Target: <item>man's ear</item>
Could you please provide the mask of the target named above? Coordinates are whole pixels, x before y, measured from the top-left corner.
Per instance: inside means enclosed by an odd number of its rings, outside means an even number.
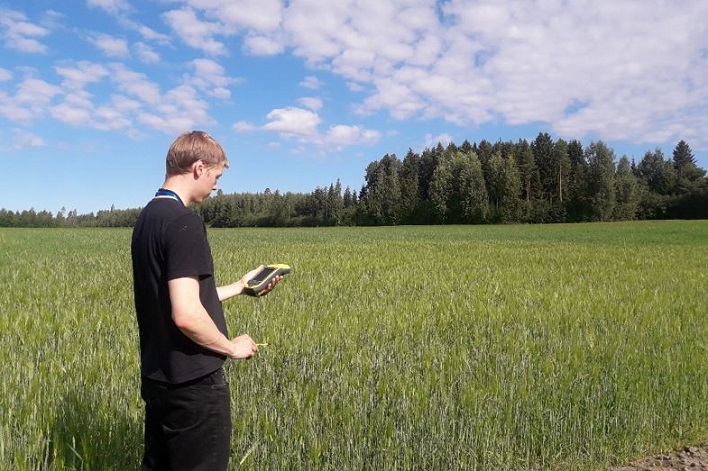
[[[194,178],[196,179],[200,177],[204,172],[206,168],[206,166],[203,160],[199,160],[195,162],[194,162],[192,166],[193,174]]]

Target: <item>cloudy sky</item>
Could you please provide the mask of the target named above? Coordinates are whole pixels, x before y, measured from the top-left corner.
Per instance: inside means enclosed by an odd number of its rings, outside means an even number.
[[[193,129],[207,130],[224,145],[232,165],[220,182],[224,192],[276,190],[308,192],[336,181],[357,190],[362,186],[366,164],[388,153],[403,157],[410,148],[417,152],[441,143],[534,139],[539,132],[549,132],[554,139],[604,140],[616,153],[640,160],[646,151],[661,148],[668,158],[679,139],[687,140],[702,168],[708,168],[708,4],[705,0],[442,0],[66,0],[0,0],[0,161],[3,169],[0,185],[0,208],[87,212],[143,206],[163,181],[165,152],[178,133]]]

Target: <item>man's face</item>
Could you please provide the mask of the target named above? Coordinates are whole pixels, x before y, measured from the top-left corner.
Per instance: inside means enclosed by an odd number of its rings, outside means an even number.
[[[200,198],[198,202],[201,202],[208,197],[212,191],[216,191],[218,188],[218,180],[223,174],[227,164],[223,162],[217,165],[205,167],[204,171],[200,176],[198,180],[200,184],[199,186],[200,190],[199,195]]]

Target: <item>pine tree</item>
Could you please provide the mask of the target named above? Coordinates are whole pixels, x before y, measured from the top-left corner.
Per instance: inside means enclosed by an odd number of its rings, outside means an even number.
[[[401,190],[399,176],[401,163],[395,155],[386,154],[380,161],[369,164],[366,173],[366,196],[365,201],[367,217],[371,219],[374,224],[395,225],[400,223],[401,205]]]
[[[567,189],[566,188],[571,166],[569,155],[569,146],[564,140],[560,139],[554,144],[553,151],[553,171],[555,175],[556,198],[558,202],[563,203],[566,198]]]
[[[432,204],[440,220],[447,223],[480,223],[485,222],[489,207],[488,198],[481,163],[475,154],[465,154],[461,152],[456,152],[445,156],[440,161],[434,173],[430,191]]]
[[[586,158],[589,167],[588,182],[588,188],[591,205],[591,209],[592,219],[598,221],[606,221],[611,220],[616,202],[615,191],[615,156],[613,151],[602,141],[598,141],[590,144],[586,152]]]
[[[584,150],[580,141],[574,140],[568,144],[568,154],[570,166],[569,173],[565,187],[565,193],[567,197],[565,201],[569,220],[574,221],[581,221],[585,219],[588,213],[587,192],[587,182],[588,166]]]
[[[696,164],[696,160],[690,147],[684,140],[681,140],[674,149],[672,163],[676,178],[676,186],[675,193],[680,194],[693,193],[701,189],[706,187],[705,174],[705,170],[699,168]]]
[[[516,146],[516,158],[522,185],[523,198],[528,203],[535,195],[537,190],[540,185],[540,179],[533,152],[528,142],[524,140],[520,140]]]
[[[420,186],[419,182],[421,161],[420,156],[409,149],[409,150],[401,165],[399,178],[401,194],[401,217],[403,222],[410,223],[416,222],[415,214],[420,204]]]
[[[673,169],[672,163],[664,158],[664,152],[658,147],[654,152],[647,151],[643,158],[637,166],[637,171],[639,176],[646,184],[650,191],[659,195],[669,195],[675,187],[676,178]]]
[[[531,147],[534,157],[535,162],[538,168],[542,193],[541,198],[551,203],[558,193],[557,187],[558,177],[556,168],[557,166],[554,160],[554,143],[551,137],[548,133],[539,133],[535,140],[531,143]]]
[[[641,186],[637,177],[633,174],[630,161],[625,155],[618,162],[615,180],[616,192],[616,205],[614,209],[614,220],[632,220],[636,219],[641,195]]]
[[[497,153],[490,159],[489,166],[489,171],[487,185],[489,189],[489,199],[491,207],[495,214],[495,219],[501,222],[513,222],[519,220],[519,216],[520,202],[519,198],[521,187],[521,181],[516,163],[513,156],[503,157],[501,153]]]

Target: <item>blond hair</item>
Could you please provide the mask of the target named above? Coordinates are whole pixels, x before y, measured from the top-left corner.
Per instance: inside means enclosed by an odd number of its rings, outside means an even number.
[[[225,152],[219,143],[207,133],[202,131],[190,131],[182,134],[176,138],[169,148],[166,159],[166,176],[171,176],[189,173],[194,163],[200,160],[210,167],[224,163],[228,167],[228,162]]]

